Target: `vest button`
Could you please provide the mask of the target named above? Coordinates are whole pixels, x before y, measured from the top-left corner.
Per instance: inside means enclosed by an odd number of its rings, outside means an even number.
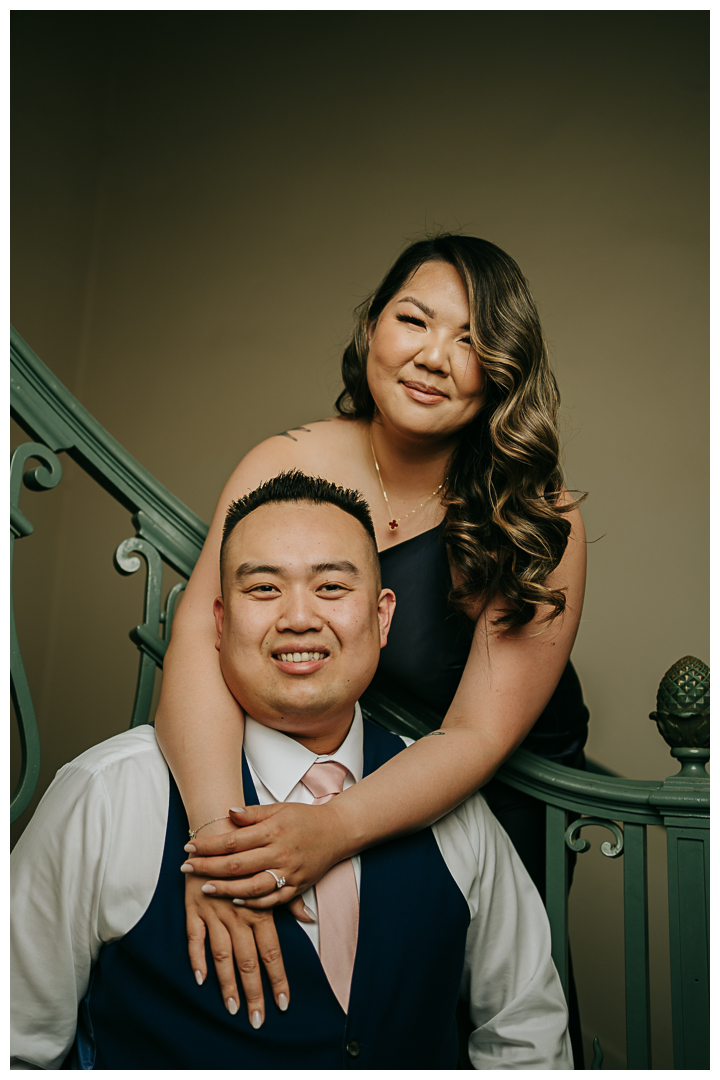
[[[356,1058],[359,1056],[361,1051],[359,1043],[354,1040],[349,1042],[346,1046],[346,1051],[351,1057]]]

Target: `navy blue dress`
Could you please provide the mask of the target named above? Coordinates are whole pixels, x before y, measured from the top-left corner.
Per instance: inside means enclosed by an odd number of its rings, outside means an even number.
[[[380,553],[382,585],[395,591],[398,601],[388,642],[382,651],[375,684],[390,690],[394,685],[444,716],[449,708],[463,673],[471,645],[474,629],[472,621],[448,605],[448,597],[452,583],[446,546],[441,537],[442,524]],[[572,765],[577,762],[587,739],[588,712],[576,672],[569,661],[550,701],[523,743],[525,748],[558,763]]]
[[[382,649],[378,669],[372,684],[392,697],[394,687],[400,689],[404,698],[413,699],[445,716],[461,679],[470,650],[474,629],[474,623],[447,603],[452,581],[442,524],[380,553],[383,587],[392,589],[398,600],[387,645]],[[523,743],[523,747],[557,763],[579,768],[584,766],[583,749],[587,739],[589,713],[584,703],[580,682],[572,665],[569,661],[549,702]],[[543,899],[545,895],[545,804],[493,778],[482,790],[490,807],[507,832]],[[570,1029],[576,1068],[582,1068],[582,1044],[572,968],[569,989]],[[577,856],[571,852],[570,876]]]

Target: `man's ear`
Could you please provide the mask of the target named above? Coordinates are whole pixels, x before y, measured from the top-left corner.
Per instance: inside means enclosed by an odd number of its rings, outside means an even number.
[[[214,599],[213,610],[218,637],[215,644],[216,649],[219,651],[220,647],[220,643],[224,622],[224,603],[221,595]]]
[[[379,595],[377,608],[380,633],[380,648],[386,646],[388,634],[396,604],[396,596],[390,589],[382,589]]]

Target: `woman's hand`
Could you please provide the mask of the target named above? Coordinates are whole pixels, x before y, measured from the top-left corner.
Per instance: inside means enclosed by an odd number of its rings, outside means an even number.
[[[276,1003],[283,1012],[289,1005],[289,990],[272,911],[274,904],[290,902],[291,913],[302,921],[316,921],[316,915],[304,904],[300,895],[345,855],[337,856],[337,829],[333,829],[333,815],[317,812],[326,808],[297,804],[274,804],[230,811],[232,823],[239,826],[229,833],[196,839],[185,848],[193,857],[181,866],[186,875],[186,921],[191,965],[199,983],[206,979],[205,940],[208,936],[225,1006],[234,1016],[240,1005],[234,964],[239,970],[251,1023],[258,1028],[266,1018],[259,959],[264,963]],[[277,878],[287,877],[287,884],[279,890],[273,876],[262,871],[272,868]],[[208,874],[223,880],[207,881]]]
[[[263,963],[271,985],[274,999],[279,1009],[284,1012],[288,1007],[290,995],[272,911],[256,911],[236,906],[222,900],[214,900],[202,892],[203,879],[188,874],[185,885],[186,921],[190,959],[197,982],[202,984],[207,976],[205,941],[207,934],[226,1009],[233,1015],[239,1010],[241,999],[237,988],[234,958],[239,972],[252,1027],[259,1028],[266,1017],[259,960]]]
[[[197,837],[184,848],[190,856],[181,869],[189,875],[202,875],[208,879],[202,888],[208,896],[233,898],[237,906],[248,906],[261,910],[292,901],[291,909],[297,918],[315,918],[302,904],[300,895],[319,880],[330,868],[353,852],[344,850],[340,842],[341,834],[331,803],[318,806],[293,803],[278,803],[230,811],[231,820],[238,828],[230,832],[205,838]],[[279,889],[269,870],[279,879],[285,878],[285,885]]]

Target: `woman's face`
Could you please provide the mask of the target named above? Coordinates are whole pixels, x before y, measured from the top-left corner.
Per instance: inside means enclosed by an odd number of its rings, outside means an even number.
[[[367,364],[367,377],[370,390],[383,421],[407,436],[452,437],[475,417],[483,402],[484,377],[480,362],[470,343],[468,298],[464,282],[456,269],[447,263],[434,261],[423,264],[384,309],[373,327],[368,328],[370,341]]]

